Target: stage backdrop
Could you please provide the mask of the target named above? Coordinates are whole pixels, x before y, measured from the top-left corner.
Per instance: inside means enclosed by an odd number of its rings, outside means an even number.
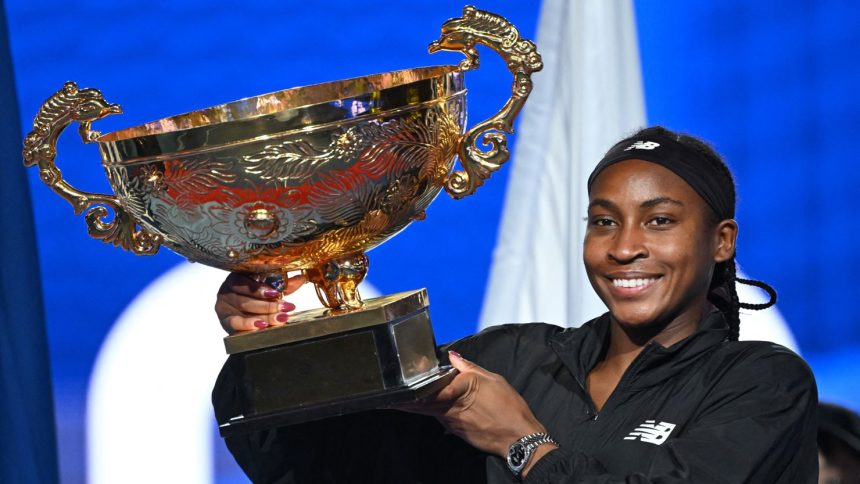
[[[860,409],[860,392],[854,375],[860,374],[860,309],[850,304],[860,296],[853,272],[858,269],[856,213],[860,170],[848,149],[858,137],[860,66],[852,49],[860,42],[856,2],[637,1],[635,2],[647,121],[698,134],[714,142],[736,172],[739,186],[740,258],[748,275],[771,282],[780,292],[780,308],[818,379],[822,397]],[[420,65],[459,62],[457,54],[426,54],[426,45],[437,37],[439,24],[461,12],[462,4],[451,0],[433,2],[335,1],[323,2],[99,1],[77,2],[5,0],[24,132],[42,101],[69,80],[101,89],[108,100],[121,104],[126,113],[98,122],[97,129],[109,131],[189,110],[288,87]],[[187,387],[158,385],[159,376],[206,359],[208,372],[216,371],[222,342],[210,309],[221,274],[184,266],[181,258],[166,251],[149,258],[135,257],[87,237],[83,220],[30,173],[45,299],[63,482],[85,482],[87,394],[117,393],[137,388],[167,404]],[[505,167],[472,197],[456,202],[442,194],[428,210],[427,217],[371,253],[370,283],[382,293],[427,286],[438,340],[445,341],[474,332],[481,310],[509,172]],[[486,51],[480,70],[467,75],[471,123],[492,114],[510,93],[510,77],[499,60]],[[60,141],[58,162],[66,177],[79,188],[104,192],[109,189],[94,146],[83,146],[72,131]],[[527,37],[534,38],[540,5],[536,2],[490,0],[478,6],[507,15]],[[203,477],[220,482],[244,482],[215,438],[211,452],[199,457],[211,474]],[[170,289],[174,303],[148,308],[155,287],[133,302],[160,275]],[[126,369],[116,357],[118,344],[136,345],[136,367]],[[186,346],[167,348],[159,336],[182,333]],[[136,462],[140,469],[163,468],[166,483],[172,469],[142,457]],[[165,442],[178,430],[167,425],[149,428]],[[89,410],[93,421],[111,411],[93,402]],[[91,466],[109,459],[107,455],[89,455]],[[192,385],[205,393],[205,379]],[[91,385],[95,367],[100,383]]]

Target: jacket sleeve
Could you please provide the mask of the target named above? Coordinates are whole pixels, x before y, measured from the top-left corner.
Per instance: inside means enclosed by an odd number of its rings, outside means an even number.
[[[324,447],[329,430],[324,421],[313,425],[305,425],[295,426],[291,431],[284,429],[272,429],[227,437],[224,442],[242,469],[253,483],[283,483],[303,482],[302,477],[315,467],[320,467],[320,482],[331,481],[333,476],[324,475],[328,466],[321,465],[320,453],[314,451]],[[215,383],[212,395],[212,400],[217,422],[224,423],[232,417],[241,413],[239,390],[241,383],[233,371],[232,356],[225,364]]]
[[[601,463],[587,455],[560,448],[545,455],[531,470],[524,483],[593,483],[772,482],[815,483],[817,479],[816,415],[817,409],[817,391],[812,374],[805,362],[788,350],[770,344],[767,352],[733,365],[731,369],[721,376],[722,380],[703,401],[696,416],[676,438],[671,439],[657,449],[651,461],[642,472],[630,475],[615,475],[607,472]]]

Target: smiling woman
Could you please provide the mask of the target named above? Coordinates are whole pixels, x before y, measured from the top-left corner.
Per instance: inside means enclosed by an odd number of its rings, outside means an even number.
[[[715,263],[723,262],[732,256],[738,226],[731,220],[725,220],[713,227],[708,222],[708,207],[689,185],[667,168],[647,161],[633,159],[617,163],[603,170],[592,187],[589,211],[589,226],[585,240],[584,261],[593,287],[610,310],[616,323],[639,339],[646,340],[656,337],[665,345],[692,334],[704,311],[707,291]]]
[[[589,178],[589,210],[583,257],[590,282],[610,312],[573,330],[540,324],[498,326],[446,346],[451,364],[460,372],[449,385],[427,399],[395,411],[368,412],[228,438],[227,445],[254,482],[531,482],[815,482],[817,474],[815,421],[817,398],[814,380],[806,364],[791,351],[767,342],[738,342],[739,308],[760,309],[775,303],[775,293],[767,284],[736,278],[734,259],[738,227],[734,220],[735,190],[731,174],[719,156],[702,141],[657,127],[640,131],[611,148]],[[235,390],[240,383],[229,360],[217,382],[213,399],[220,422],[239,409]],[[249,291],[249,280],[234,274],[223,285],[218,299],[233,298],[233,307],[271,307],[251,304],[246,299],[266,299],[264,286]],[[749,283],[767,289],[772,299],[764,305],[739,303],[735,283]],[[267,312],[242,313],[220,306],[219,318],[237,323],[227,330],[243,329],[242,321],[271,316]]]

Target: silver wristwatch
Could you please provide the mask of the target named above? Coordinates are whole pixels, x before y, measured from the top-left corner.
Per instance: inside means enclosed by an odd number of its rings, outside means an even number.
[[[507,463],[509,468],[514,475],[519,478],[522,470],[528,463],[535,449],[542,444],[551,443],[558,446],[558,443],[545,432],[541,432],[524,436],[512,444],[509,449],[507,456]]]

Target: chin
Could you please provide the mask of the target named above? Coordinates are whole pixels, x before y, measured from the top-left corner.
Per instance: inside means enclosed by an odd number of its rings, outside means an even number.
[[[634,328],[645,328],[652,327],[658,324],[660,318],[656,312],[640,307],[635,308],[610,308],[610,314],[617,323],[623,327]]]

